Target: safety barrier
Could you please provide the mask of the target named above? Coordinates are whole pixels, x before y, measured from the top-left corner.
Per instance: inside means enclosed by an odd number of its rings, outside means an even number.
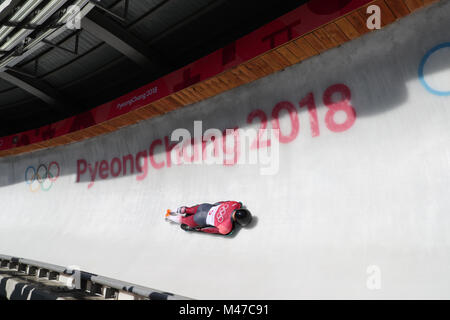
[[[190,300],[190,298],[185,297],[121,281],[101,276],[73,268],[60,266],[42,262],[0,254],[0,268],[16,271],[25,275],[35,276],[39,279],[45,278],[49,280],[55,280],[64,283],[68,288],[88,293],[94,295],[99,295],[106,299],[127,300],[145,299],[152,300]]]

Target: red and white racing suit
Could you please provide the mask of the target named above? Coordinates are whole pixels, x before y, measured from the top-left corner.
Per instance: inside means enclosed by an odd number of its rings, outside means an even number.
[[[181,223],[187,225],[192,228],[202,227],[199,231],[210,233],[219,233],[225,235],[230,233],[234,227],[234,222],[232,219],[232,215],[235,210],[242,207],[242,203],[234,201],[225,201],[212,204],[205,203],[191,207],[185,207],[185,212],[187,216],[181,218]]]

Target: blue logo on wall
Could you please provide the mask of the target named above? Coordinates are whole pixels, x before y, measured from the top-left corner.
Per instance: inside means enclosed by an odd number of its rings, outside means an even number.
[[[422,59],[419,68],[419,78],[422,84],[427,90],[433,94],[440,96],[448,96],[450,95],[450,91],[443,91],[437,90],[433,88],[428,84],[424,78],[424,68],[428,60],[432,54],[444,48],[450,48],[450,42],[446,42],[438,45],[429,50]]]

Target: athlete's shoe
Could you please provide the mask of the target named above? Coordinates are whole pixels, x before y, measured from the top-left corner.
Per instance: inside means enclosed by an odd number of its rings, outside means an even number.
[[[165,215],[165,219],[168,220],[169,220],[169,217],[173,215],[177,215],[169,210],[171,209],[168,209]]]

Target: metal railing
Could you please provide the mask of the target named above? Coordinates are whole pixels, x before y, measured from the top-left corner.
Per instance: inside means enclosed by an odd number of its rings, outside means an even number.
[[[43,262],[0,254],[0,268],[5,268],[41,278],[46,278],[50,280],[58,280],[65,283],[70,288],[87,292],[97,295],[102,296],[106,299],[138,299],[161,300],[190,300],[190,298],[185,297],[125,282],[101,276],[80,270],[68,268]]]

